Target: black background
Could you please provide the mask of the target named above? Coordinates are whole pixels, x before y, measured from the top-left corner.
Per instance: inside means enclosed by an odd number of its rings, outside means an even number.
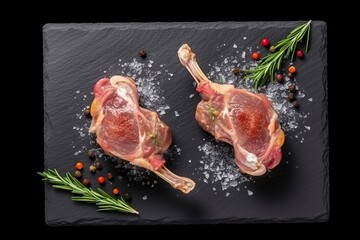
[[[336,49],[337,40],[344,37],[340,34],[336,34],[339,19],[335,18],[321,6],[317,7],[297,2],[273,3],[269,2],[265,4],[254,2],[246,3],[240,2],[235,5],[223,2],[214,6],[203,6],[197,9],[189,3],[180,2],[171,6],[151,4],[144,5],[139,3],[132,7],[127,3],[115,5],[96,4],[85,9],[84,6],[60,5],[46,9],[40,10],[41,14],[36,14],[24,5],[24,11],[17,14],[23,14],[24,25],[20,34],[15,22],[11,27],[13,31],[8,32],[10,40],[14,44],[21,46],[22,55],[32,59],[21,70],[31,76],[31,81],[25,81],[22,90],[31,96],[34,113],[31,117],[33,121],[39,123],[27,131],[26,137],[33,139],[37,146],[31,145],[27,151],[31,154],[21,155],[26,159],[18,162],[32,161],[21,168],[27,174],[19,179],[21,184],[26,186],[21,194],[26,198],[27,204],[20,204],[19,213],[14,216],[11,223],[15,225],[21,213],[21,223],[32,225],[29,234],[36,234],[43,235],[47,233],[56,234],[63,233],[67,234],[71,228],[54,228],[46,226],[44,220],[44,203],[43,199],[44,191],[43,184],[36,173],[43,170],[43,123],[42,60],[42,26],[46,23],[91,22],[123,22],[164,21],[271,21],[276,20],[283,21],[306,20],[310,19],[326,21],[328,25],[328,80],[329,92],[330,164],[330,222],[318,224],[286,224],[285,226],[299,230],[304,228],[314,230],[327,230],[340,223],[344,212],[339,205],[341,196],[335,197],[341,192],[340,185],[334,178],[341,178],[341,173],[345,172],[345,166],[337,161],[349,156],[345,153],[340,159],[341,148],[331,147],[344,142],[339,136],[343,129],[334,126],[343,117],[335,113],[334,106],[338,100],[339,93],[332,87],[336,82],[336,74],[340,72],[332,67],[337,51],[331,49]],[[261,226],[250,225],[244,226],[222,226],[222,231],[237,231],[239,235],[251,235],[252,231],[261,228],[264,235],[280,235],[285,224],[261,224]],[[143,228],[145,235],[149,227],[118,226],[114,228],[101,228],[90,231],[84,227],[75,229],[83,234],[87,232],[94,234],[106,231],[109,235],[113,231],[121,236],[121,231],[140,233],[136,229]],[[176,226],[178,235],[189,234],[186,226]],[[296,231],[297,236],[308,236],[308,231]],[[202,228],[192,227],[192,231],[204,231],[204,235],[208,230]],[[150,228],[158,233],[165,228],[161,226]],[[30,117],[24,116],[19,119],[22,124],[25,117]],[[21,38],[14,38],[19,34]],[[32,89],[30,93],[26,89]],[[346,12],[346,8],[341,7]],[[15,58],[20,56],[16,54]]]

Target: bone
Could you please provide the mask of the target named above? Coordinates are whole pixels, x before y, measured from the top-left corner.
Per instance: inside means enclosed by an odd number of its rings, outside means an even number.
[[[154,171],[154,173],[167,182],[174,188],[179,190],[187,194],[188,193],[193,190],[196,184],[195,183],[195,182],[190,179],[185,177],[181,177],[175,174],[168,169],[164,166],[163,167],[159,169]]]
[[[180,61],[187,69],[193,77],[198,85],[201,83],[206,82],[210,82],[210,81],[203,72],[200,68],[196,60],[196,56],[192,51],[190,47],[187,44],[183,44],[178,51],[178,56],[180,60]]]

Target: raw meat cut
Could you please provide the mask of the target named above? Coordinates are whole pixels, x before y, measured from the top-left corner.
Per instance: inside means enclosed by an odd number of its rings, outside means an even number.
[[[197,106],[195,117],[201,127],[206,131],[212,134],[216,139],[233,145],[234,149],[236,163],[242,172],[255,176],[263,175],[267,169],[272,169],[280,163],[282,155],[281,148],[285,139],[284,133],[279,125],[277,115],[274,110],[272,104],[265,95],[241,89],[236,89],[233,85],[225,84],[218,84],[211,82],[201,70],[196,61],[196,56],[188,45],[184,44],[179,49],[178,54],[180,61],[188,70],[195,80],[197,84],[196,90],[200,93],[202,100]]]
[[[165,167],[165,161],[162,155],[167,150],[171,143],[172,139],[170,128],[163,122],[159,118],[157,113],[143,108],[139,106],[139,97],[134,80],[128,77],[114,76],[110,78],[104,78],[98,81],[94,87],[94,93],[95,97],[91,106],[91,110],[92,122],[89,131],[96,134],[96,141],[107,154],[130,162],[131,164],[145,168],[150,170],[169,183],[175,188],[180,190],[185,193],[189,193],[195,186],[195,183],[189,178],[177,176]]]

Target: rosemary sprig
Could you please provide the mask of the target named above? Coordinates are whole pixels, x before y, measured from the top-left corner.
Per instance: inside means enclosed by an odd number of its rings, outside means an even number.
[[[308,51],[308,47],[310,35],[311,20],[292,30],[288,36],[284,39],[278,42],[275,46],[276,52],[269,54],[263,58],[261,63],[254,69],[244,70],[247,78],[253,79],[255,89],[265,84],[269,79],[272,83],[275,77],[275,72],[279,70],[281,64],[284,57],[287,58],[291,55],[291,62],[293,59],[296,48],[298,42],[302,41],[305,35],[307,35],[306,44],[306,52]]]
[[[126,213],[139,214],[139,212],[134,209],[129,205],[122,198],[116,199],[111,196],[100,188],[96,191],[90,188],[85,187],[85,186],[68,172],[64,178],[60,176],[56,169],[49,169],[43,172],[38,172],[38,174],[45,178],[42,179],[51,182],[54,188],[57,188],[70,191],[76,195],[71,198],[74,201],[86,202],[91,203],[95,203],[98,207],[98,211],[117,211]]]

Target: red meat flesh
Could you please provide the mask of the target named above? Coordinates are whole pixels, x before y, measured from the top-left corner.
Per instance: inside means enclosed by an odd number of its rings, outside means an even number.
[[[201,70],[196,61],[196,56],[188,45],[184,44],[178,51],[178,55],[181,62],[188,70],[195,80],[197,84],[197,91],[201,94],[202,100],[197,107],[195,117],[201,127],[206,131],[212,134],[216,139],[233,145],[235,153],[235,161],[242,172],[255,176],[263,175],[267,169],[272,169],[280,163],[282,155],[281,148],[285,139],[284,133],[279,125],[277,115],[273,108],[272,104],[265,95],[258,93],[253,93],[243,89],[236,89],[233,85],[225,84],[218,84],[211,82]]]
[[[129,161],[131,164],[145,168],[150,170],[169,183],[175,188],[180,190],[185,193],[189,193],[195,186],[195,183],[189,178],[177,176],[165,167],[165,160],[162,155],[167,150],[171,143],[172,139],[170,128],[163,122],[159,118],[157,113],[143,108],[139,106],[139,96],[133,79],[126,77],[118,76],[114,76],[110,78],[104,78],[98,81],[94,87],[94,93],[95,97],[91,106],[91,110],[92,122],[89,131],[96,134],[96,138],[97,142],[108,155],[115,156],[121,159]]]

